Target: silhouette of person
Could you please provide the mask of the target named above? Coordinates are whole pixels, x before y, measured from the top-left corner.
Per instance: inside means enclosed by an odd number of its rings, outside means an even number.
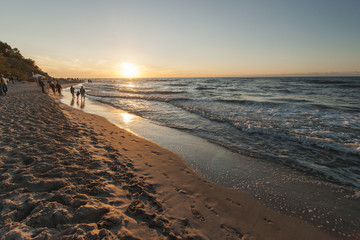
[[[40,79],[39,80],[39,84],[42,90],[42,93],[45,93],[45,86],[44,82]]]
[[[51,81],[50,86],[50,87],[52,90],[55,95],[55,85],[53,81]]]
[[[7,82],[5,78],[4,79],[4,75],[1,74],[0,77],[0,95],[6,95],[7,89],[8,91],[7,86]]]
[[[59,83],[60,82],[57,82],[56,87],[59,94],[60,96],[62,87]]]
[[[70,88],[70,92],[71,92],[73,99],[75,95],[75,89],[72,85]]]
[[[83,86],[81,86],[80,90],[81,98],[85,98],[85,90]]]

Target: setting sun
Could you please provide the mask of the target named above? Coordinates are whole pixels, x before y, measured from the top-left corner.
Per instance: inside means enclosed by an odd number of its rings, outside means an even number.
[[[122,76],[128,78],[132,78],[137,76],[138,74],[138,67],[134,66],[132,63],[122,62],[120,66]]]

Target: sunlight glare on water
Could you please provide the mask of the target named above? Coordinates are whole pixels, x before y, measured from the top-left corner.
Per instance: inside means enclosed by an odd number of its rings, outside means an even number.
[[[119,114],[122,116],[124,124],[125,123],[130,123],[132,120],[133,119],[133,115],[132,114],[124,113]]]

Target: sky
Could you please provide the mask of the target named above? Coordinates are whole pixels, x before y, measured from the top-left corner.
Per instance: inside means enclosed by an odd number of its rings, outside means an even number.
[[[146,78],[159,77],[210,77],[300,75],[360,75],[360,0],[354,0],[188,0],[60,0],[0,0],[0,40],[19,49],[24,57],[34,59],[41,69],[56,77],[103,78],[113,77],[117,78],[124,77],[123,66],[131,66],[136,69],[136,77]]]

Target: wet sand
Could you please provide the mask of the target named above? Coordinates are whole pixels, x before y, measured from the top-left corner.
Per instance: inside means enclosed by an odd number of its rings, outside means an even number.
[[[247,194],[219,186],[203,179],[186,165],[182,158],[154,143],[139,137],[118,127],[101,117],[89,114],[59,103],[57,98],[41,93],[41,89],[33,83],[19,83],[9,87],[8,95],[1,98],[2,105],[0,117],[0,204],[0,239],[99,239],[103,238],[112,239],[336,239],[337,237],[308,224],[299,219],[277,213],[259,203]]]

